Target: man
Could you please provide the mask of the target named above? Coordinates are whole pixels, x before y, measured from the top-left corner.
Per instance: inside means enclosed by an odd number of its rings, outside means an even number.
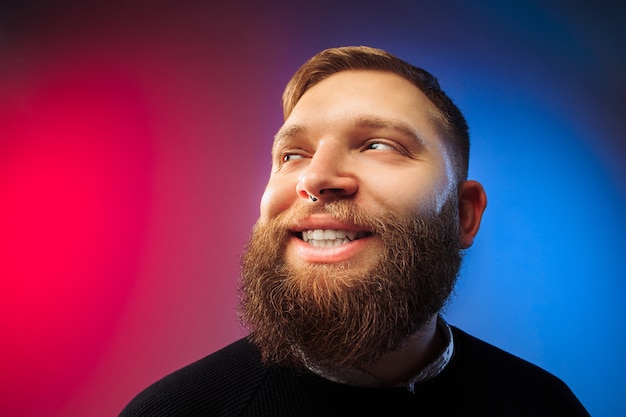
[[[454,287],[464,250],[473,245],[487,201],[482,185],[468,179],[469,141],[466,121],[432,75],[381,50],[365,47],[347,47],[324,50],[303,65],[289,82],[283,95],[284,123],[276,135],[272,151],[272,171],[261,204],[260,216],[242,260],[240,318],[250,331],[249,336],[162,379],[137,396],[124,410],[121,416],[285,416],[382,415],[583,416],[589,415],[568,387],[555,376],[447,324],[439,314]]]

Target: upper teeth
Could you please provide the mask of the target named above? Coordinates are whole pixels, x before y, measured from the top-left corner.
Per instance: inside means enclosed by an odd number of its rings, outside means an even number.
[[[308,242],[312,245],[316,246],[331,247],[343,244],[364,236],[364,232],[351,231],[345,230],[323,229],[316,229],[314,230],[304,230],[302,233],[303,240]]]

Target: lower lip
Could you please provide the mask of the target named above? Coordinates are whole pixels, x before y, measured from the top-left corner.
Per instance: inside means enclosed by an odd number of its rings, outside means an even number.
[[[291,251],[296,257],[302,261],[310,263],[325,263],[327,264],[343,262],[352,259],[363,252],[364,248],[372,238],[370,237],[361,238],[333,248],[317,247],[313,246],[297,237],[293,236],[290,241],[288,247],[288,252]]]

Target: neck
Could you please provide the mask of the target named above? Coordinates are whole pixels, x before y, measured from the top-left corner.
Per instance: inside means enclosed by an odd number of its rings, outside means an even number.
[[[427,323],[425,327],[413,335],[398,349],[387,354],[364,370],[375,378],[384,386],[392,386],[406,381],[435,359],[440,352],[445,348],[445,339],[437,329],[437,324],[438,316],[434,315]]]

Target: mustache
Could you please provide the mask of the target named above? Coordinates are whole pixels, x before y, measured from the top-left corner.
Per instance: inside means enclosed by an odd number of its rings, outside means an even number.
[[[290,230],[294,225],[299,223],[311,216],[322,214],[333,218],[343,223],[352,225],[370,230],[373,233],[379,233],[386,229],[386,223],[381,219],[385,218],[389,221],[389,213],[382,215],[365,208],[359,206],[352,200],[335,200],[326,203],[313,205],[306,202],[299,203],[288,210],[278,215],[270,222],[280,230]]]

